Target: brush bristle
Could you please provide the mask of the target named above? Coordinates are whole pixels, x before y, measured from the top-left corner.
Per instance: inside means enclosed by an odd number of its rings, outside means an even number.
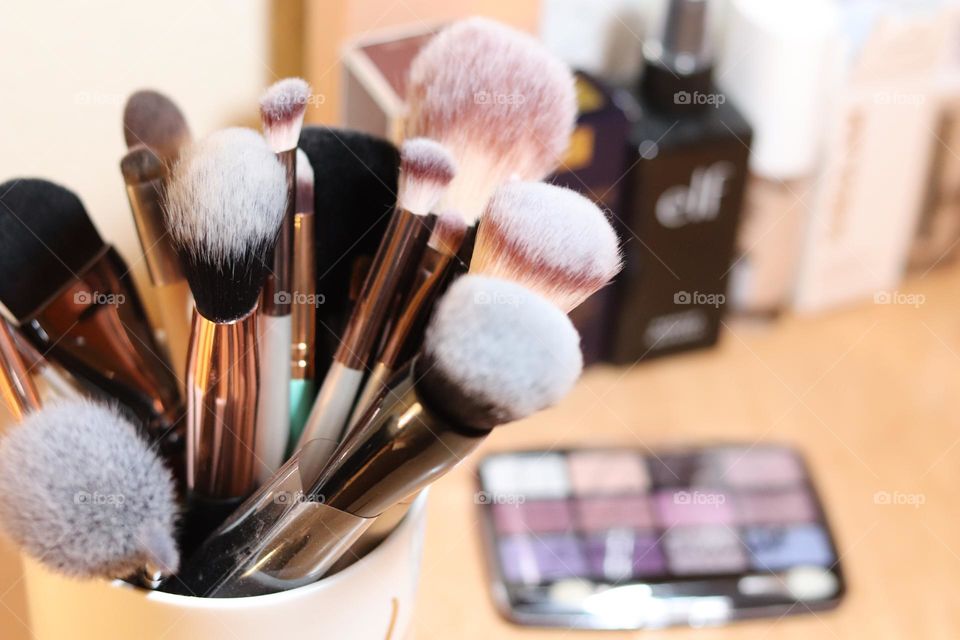
[[[155,151],[167,163],[175,162],[181,150],[190,143],[191,134],[184,115],[174,102],[166,96],[153,90],[141,90],[134,93],[128,98],[123,114],[124,136],[128,149],[138,145],[146,145]]]
[[[307,214],[311,214],[315,212],[314,195],[314,187],[315,177],[313,169],[307,154],[301,149],[297,149],[296,170],[296,181],[295,209],[297,213]]]
[[[277,82],[267,89],[260,101],[260,113],[265,139],[276,154],[295,148],[299,138],[310,93],[310,86],[301,78],[287,78]]]
[[[0,275],[0,300],[18,320],[22,321],[35,313],[48,301],[81,275],[91,262],[105,251],[106,247],[78,197],[68,189],[43,179],[20,178],[10,180],[0,185]]]
[[[404,142],[400,150],[401,162],[398,186],[398,206],[417,215],[428,215],[443,195],[456,173],[456,165],[449,151],[442,145],[427,138],[413,138]]]
[[[144,145],[137,145],[130,148],[121,160],[120,164],[121,172],[127,185],[135,185],[163,178],[167,175],[168,171],[162,159],[155,151]]]
[[[509,182],[500,187],[493,195],[481,219],[470,267],[471,272],[515,281],[535,291],[566,311],[571,310],[608,283],[621,269],[622,261],[618,238],[602,210],[590,200],[572,190],[548,184],[531,182]]]
[[[409,75],[407,133],[409,137],[425,136],[444,144],[456,160],[458,171],[440,204],[443,210],[454,209],[460,211],[470,225],[478,218],[495,186],[514,176],[526,180],[539,180],[555,169],[568,145],[576,114],[576,104],[573,77],[568,67],[552,55],[532,37],[489,19],[471,18],[453,24],[442,31],[425,46],[413,61]]]
[[[56,571],[79,578],[119,578],[129,576],[148,563],[173,574],[180,560],[173,534],[177,513],[173,477],[133,427],[117,410],[85,400],[53,404],[28,416],[23,423],[12,428],[0,442],[0,523],[11,539],[23,548],[25,552]]]
[[[439,302],[426,332],[423,351],[417,365],[418,385],[431,407],[460,426],[483,430],[523,418],[555,404],[567,394],[579,376],[583,365],[578,334],[567,317],[550,302],[521,286],[505,280],[468,275],[454,282]]]
[[[232,128],[214,133],[187,150],[174,170],[167,191],[167,217],[173,242],[179,253],[200,314],[213,322],[229,322],[245,316],[254,308],[267,272],[267,258],[275,242],[285,210],[286,194],[285,171],[261,136],[250,129]]]
[[[468,227],[460,214],[448,212],[438,215],[427,245],[442,255],[449,256],[456,255],[462,244]]]

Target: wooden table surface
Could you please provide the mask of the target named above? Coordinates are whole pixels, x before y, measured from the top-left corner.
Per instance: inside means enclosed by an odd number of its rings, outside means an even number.
[[[901,304],[864,304],[816,317],[790,317],[766,328],[729,321],[719,349],[623,368],[600,367],[589,370],[571,396],[554,409],[494,433],[479,454],[500,450],[606,444],[647,447],[719,440],[784,442],[798,447],[807,457],[833,526],[848,580],[848,595],[836,611],[740,623],[712,629],[678,629],[628,633],[522,628],[503,621],[494,610],[483,571],[477,507],[474,503],[476,455],[432,488],[422,579],[413,638],[417,640],[567,638],[574,640],[630,638],[684,640],[849,638],[955,640],[960,634],[960,268],[949,267],[909,281],[899,289]],[[921,505],[877,504],[876,492],[898,493]]]

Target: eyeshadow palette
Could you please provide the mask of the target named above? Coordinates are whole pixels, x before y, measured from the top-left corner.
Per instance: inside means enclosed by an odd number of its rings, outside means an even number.
[[[520,624],[606,629],[654,628],[678,624],[704,626],[746,617],[779,616],[836,607],[845,589],[834,540],[803,460],[794,450],[775,445],[720,446],[650,453],[620,449],[510,452],[490,455],[481,462],[478,502],[482,511],[495,598],[503,615]]]

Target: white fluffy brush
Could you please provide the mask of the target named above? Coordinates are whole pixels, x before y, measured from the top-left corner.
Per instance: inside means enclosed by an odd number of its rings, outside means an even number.
[[[407,98],[409,108],[407,136],[426,136],[444,144],[451,152],[460,169],[441,202],[440,209],[461,211],[469,225],[476,221],[495,186],[514,176],[526,180],[540,180],[555,169],[568,145],[576,114],[576,104],[573,77],[569,68],[532,37],[507,26],[482,18],[472,18],[452,24],[434,37],[417,56],[411,65]]]
[[[537,182],[509,182],[500,187],[493,195],[481,219],[470,267],[470,272],[514,280],[541,294],[566,311],[573,309],[612,279],[621,269],[622,261],[618,238],[602,210],[590,200],[569,189]]]

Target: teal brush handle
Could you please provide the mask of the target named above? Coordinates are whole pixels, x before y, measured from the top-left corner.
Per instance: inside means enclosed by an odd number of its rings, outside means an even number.
[[[288,455],[292,453],[295,449],[314,402],[316,391],[315,381],[311,379],[292,379],[290,383],[290,434]]]

